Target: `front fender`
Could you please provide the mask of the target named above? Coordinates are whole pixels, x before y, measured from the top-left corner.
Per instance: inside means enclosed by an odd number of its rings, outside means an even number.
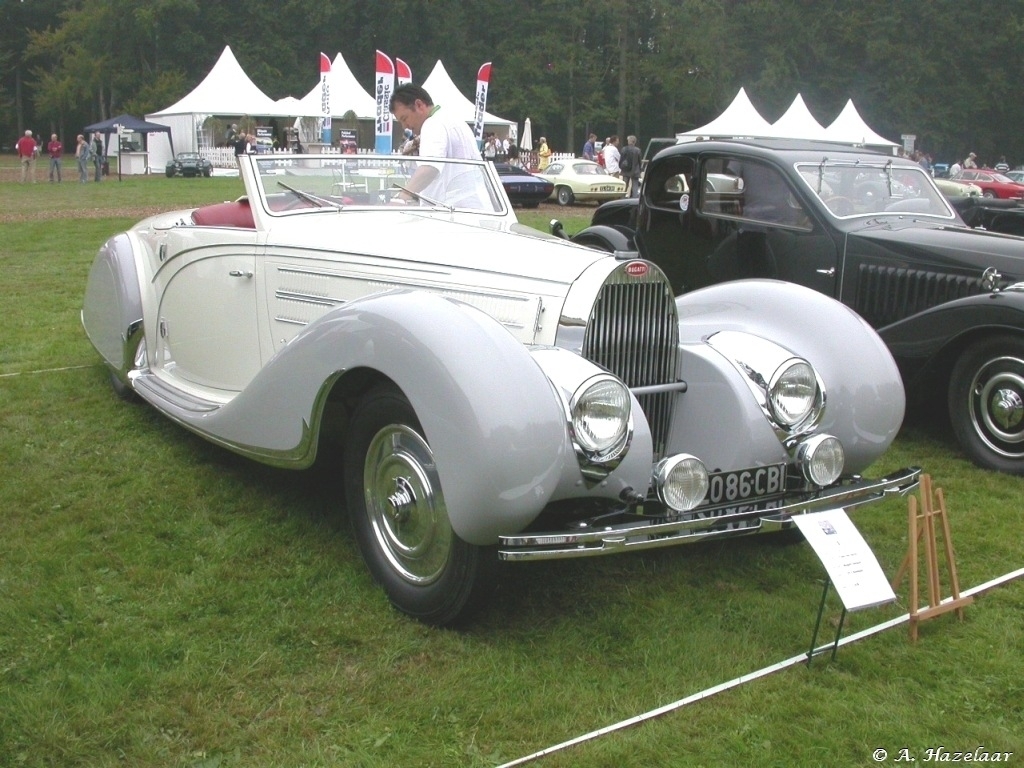
[[[636,252],[637,248],[635,244],[633,231],[624,225],[615,226],[601,225],[591,225],[570,238],[573,243],[613,253],[618,252]]]
[[[228,447],[266,462],[296,468],[310,465],[315,457],[318,426],[327,394],[336,381],[350,371],[369,368],[391,379],[408,397],[434,453],[453,529],[465,540],[478,545],[495,543],[499,534],[522,530],[543,509],[568,473],[580,473],[567,436],[565,412],[551,383],[525,347],[484,312],[432,293],[396,291],[351,302],[312,323],[286,345],[233,401],[198,418],[180,413],[170,415]]]
[[[768,280],[746,280],[721,283],[677,297],[681,340],[700,340],[720,330],[741,331],[771,340],[810,362],[822,380],[826,395],[826,410],[819,429],[839,437],[845,447],[847,472],[860,472],[880,456],[891,443],[902,424],[905,408],[905,394],[899,371],[885,343],[867,323],[848,307],[822,294],[795,284]]]
[[[944,303],[880,329],[879,334],[889,347],[908,383],[917,381],[918,377],[938,372],[946,374],[964,344],[982,335],[1000,332],[1024,333],[1024,291],[1011,288],[999,292],[973,295]]]

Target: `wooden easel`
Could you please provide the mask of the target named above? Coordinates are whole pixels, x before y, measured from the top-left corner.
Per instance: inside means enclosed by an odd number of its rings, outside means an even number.
[[[973,602],[973,596],[961,597],[948,519],[942,488],[932,491],[932,481],[929,475],[923,474],[920,479],[921,509],[919,513],[917,498],[911,495],[908,500],[908,551],[892,583],[893,590],[897,590],[909,567],[910,574],[909,621],[911,641],[916,642],[918,635],[918,626],[921,621],[955,610],[960,620],[963,620],[963,608]],[[944,602],[940,598],[940,582],[938,558],[937,525],[941,525],[945,555],[951,583],[952,599]],[[919,541],[923,535],[925,544],[929,601],[929,607],[923,610],[919,609]]]

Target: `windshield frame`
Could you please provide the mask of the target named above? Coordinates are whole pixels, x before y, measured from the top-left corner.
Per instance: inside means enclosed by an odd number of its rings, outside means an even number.
[[[869,161],[823,158],[818,161],[802,160],[794,163],[794,169],[801,182],[833,219],[845,220],[877,217],[881,215],[914,215],[956,221],[957,215],[948,199],[937,187],[929,173],[922,167],[912,163],[894,162],[890,159]]]
[[[510,215],[511,207],[494,170],[485,161],[370,154],[301,154],[276,153],[239,156],[239,161],[252,169],[247,182],[249,196],[258,200],[262,209],[273,218],[345,211],[385,211],[406,210],[502,218]],[[398,195],[419,165],[427,165],[439,171],[437,186],[431,185],[417,195]],[[458,200],[453,196],[457,184],[462,190]]]

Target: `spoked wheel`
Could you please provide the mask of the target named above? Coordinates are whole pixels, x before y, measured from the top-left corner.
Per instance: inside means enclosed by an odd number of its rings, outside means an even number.
[[[960,443],[972,460],[984,467],[1014,474],[1024,474],[1024,340],[1009,335],[989,339],[969,349],[961,356],[953,370],[950,382],[948,405],[953,429]]]
[[[344,474],[348,509],[361,553],[376,581],[382,585],[392,603],[401,611],[432,625],[449,625],[467,616],[488,593],[495,580],[489,576],[497,563],[494,549],[472,545],[460,539],[451,527],[434,457],[408,400],[394,387],[383,387],[368,394],[355,411],[346,445]]]

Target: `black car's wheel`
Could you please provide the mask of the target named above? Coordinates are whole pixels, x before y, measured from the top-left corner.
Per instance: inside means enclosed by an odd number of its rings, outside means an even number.
[[[165,172],[166,177],[171,178],[175,176],[175,172],[174,169],[166,169]]]
[[[212,176],[212,168],[208,168],[204,170],[203,175],[208,178]]]
[[[948,404],[953,429],[962,447],[976,463],[987,468],[1014,474],[1024,474],[1024,338],[1003,335],[990,338],[968,349],[957,362],[951,374]]]
[[[393,604],[403,612],[432,625],[450,625],[469,614],[494,584],[491,572],[497,565],[495,550],[466,543],[451,528],[433,454],[408,400],[394,387],[381,387],[368,394],[355,410],[346,442],[344,473],[348,511],[362,555],[375,580],[381,584]]]
[[[556,191],[556,195],[557,201],[560,205],[565,206],[571,205],[575,199],[572,190],[566,186],[559,186]]]

